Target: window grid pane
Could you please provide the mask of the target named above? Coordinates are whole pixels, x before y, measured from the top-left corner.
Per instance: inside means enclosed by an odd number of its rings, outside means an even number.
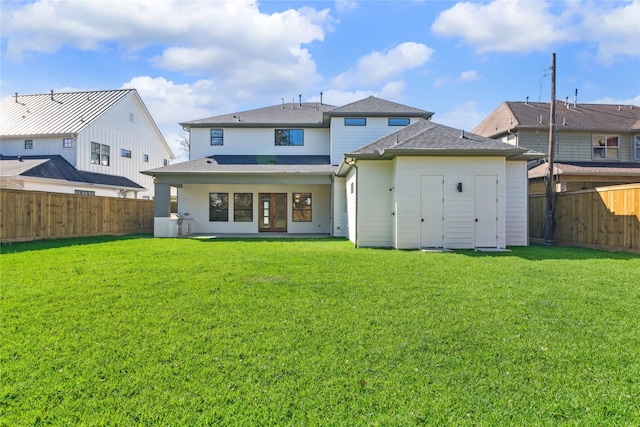
[[[223,144],[223,129],[211,129],[210,132],[210,139],[211,137],[210,144],[213,146],[222,146]]]
[[[234,222],[253,222],[253,193],[234,193]]]
[[[228,221],[228,193],[209,193],[210,221],[219,221],[224,222]]]
[[[295,222],[312,222],[312,193],[293,193],[292,212],[292,220]]]
[[[301,129],[275,129],[275,146],[304,146],[303,130]]]

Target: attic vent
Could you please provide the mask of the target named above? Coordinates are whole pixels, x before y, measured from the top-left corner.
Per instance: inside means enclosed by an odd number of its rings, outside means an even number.
[[[134,121],[134,113],[130,112],[129,115],[129,122],[133,123]]]

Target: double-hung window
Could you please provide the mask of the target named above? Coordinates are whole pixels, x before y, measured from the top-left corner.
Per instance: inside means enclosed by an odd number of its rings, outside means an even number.
[[[293,193],[292,210],[292,220],[295,222],[310,222],[312,219],[312,193]]]
[[[92,141],[91,146],[91,163],[106,166],[110,165],[110,145],[100,144]]]
[[[209,221],[228,222],[228,211],[229,206],[228,193],[214,193],[209,193]]]
[[[634,138],[635,146],[634,144],[635,150],[634,160],[640,160],[640,135],[635,135]]]
[[[210,145],[215,146],[222,146],[223,144],[223,129],[210,129]]]
[[[253,193],[234,193],[234,222],[253,222]]]
[[[304,134],[303,129],[275,129],[275,146],[304,146]]]
[[[593,134],[593,147],[592,156],[593,160],[619,159],[619,143],[620,139],[618,135]]]
[[[27,149],[33,149],[33,140],[25,140],[24,143],[24,148]]]

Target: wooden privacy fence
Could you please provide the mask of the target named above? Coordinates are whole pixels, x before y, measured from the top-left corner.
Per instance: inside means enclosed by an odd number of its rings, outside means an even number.
[[[640,251],[640,184],[631,184],[618,186],[602,187],[590,190],[554,194],[554,223],[553,242],[560,243],[568,243],[621,250]],[[531,238],[542,239],[545,208],[545,195],[530,195],[529,200],[529,233]]]
[[[153,232],[154,205],[152,200],[127,199],[42,192],[1,189],[0,194],[0,240],[4,242],[69,237],[100,235],[115,235]]]

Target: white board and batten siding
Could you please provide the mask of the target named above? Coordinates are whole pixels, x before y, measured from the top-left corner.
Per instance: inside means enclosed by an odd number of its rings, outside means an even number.
[[[344,153],[352,152],[357,149],[382,137],[402,129],[402,126],[388,126],[388,117],[367,117],[355,115],[352,117],[362,117],[366,118],[366,126],[345,126],[344,121],[345,117],[331,117],[331,164],[335,165],[339,164],[343,157]],[[419,119],[411,118],[409,122],[413,123]]]
[[[422,219],[434,221],[439,219],[422,218],[422,200],[423,184],[443,180],[442,188],[437,190],[443,195],[444,230],[443,247],[454,249],[473,248],[477,245],[475,241],[476,217],[476,190],[476,176],[494,176],[497,181],[496,193],[498,197],[495,208],[497,219],[496,247],[504,248],[506,243],[505,228],[505,160],[500,157],[479,158],[427,157],[400,157],[396,159],[394,192],[397,205],[395,218],[396,238],[395,246],[399,249],[412,249],[431,246],[431,242],[423,244]],[[423,180],[422,176],[432,177],[432,180]],[[458,192],[458,184],[462,184],[462,192]]]
[[[245,155],[249,153],[253,155],[329,155],[329,129],[323,128],[304,128],[303,146],[275,146],[275,127],[269,128],[223,128],[223,145],[211,146],[210,129],[219,128],[212,124],[211,128],[191,128],[190,133],[190,159],[196,159],[218,155]],[[281,129],[293,129],[288,126]]]
[[[332,213],[332,218],[333,236],[340,237],[347,237],[348,235],[347,185],[345,177],[334,177],[332,187],[333,202]]]
[[[393,247],[393,218],[395,214],[394,210],[393,177],[393,161],[364,161],[360,160],[357,164],[358,219],[357,242],[358,246],[373,247]]]
[[[358,186],[356,169],[352,168],[347,175],[345,179],[347,211],[347,219],[348,223],[347,234],[349,240],[355,243],[356,239],[356,232],[357,196]]]
[[[0,153],[6,156],[23,156],[46,155],[59,155],[69,162],[72,166],[76,167],[76,157],[77,141],[72,138],[72,146],[69,148],[63,148],[63,137],[39,136],[37,137],[11,138],[2,138],[0,141]],[[25,140],[33,140],[32,149],[25,149]],[[67,138],[72,136],[68,134]]]
[[[526,246],[529,244],[528,233],[528,196],[527,192],[528,184],[527,166],[525,161],[506,161],[506,181],[505,185],[506,197],[505,203],[506,209],[506,246]]]
[[[147,190],[139,192],[138,197],[154,197],[154,186],[152,177],[139,172],[164,166],[164,160],[171,159],[171,153],[160,143],[161,135],[155,132],[154,126],[140,108],[139,104],[131,97],[126,97],[107,111],[79,133],[77,143],[77,169],[103,174],[123,176],[143,186]],[[108,145],[110,149],[110,166],[105,166],[91,163],[91,142]],[[131,151],[131,158],[121,156],[122,149]],[[148,162],[144,162],[144,155],[148,155]]]
[[[330,185],[307,184],[302,185],[288,184],[275,185],[271,184],[186,184],[178,190],[178,211],[188,219],[191,233],[213,234],[218,233],[257,233],[259,217],[258,206],[260,193],[287,193],[287,233],[324,233],[329,234],[331,230],[330,218],[331,204],[331,190]],[[312,222],[292,222],[292,193],[312,193]],[[234,210],[233,193],[253,193],[253,222],[233,222],[233,214]],[[229,221],[209,221],[209,195],[213,192],[229,193]]]

